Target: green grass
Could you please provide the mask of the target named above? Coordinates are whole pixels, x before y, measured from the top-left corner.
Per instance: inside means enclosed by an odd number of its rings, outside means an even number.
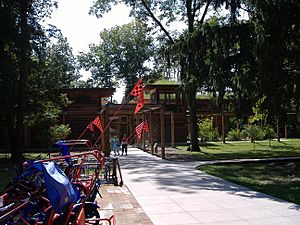
[[[198,168],[198,169],[207,173],[241,185],[257,191],[271,195],[287,201],[296,203],[300,205],[300,162],[273,162],[271,163],[252,163],[240,164],[212,165],[202,166]]]
[[[228,142],[225,144],[218,142],[208,143],[200,146],[202,152],[191,152],[186,150],[188,146],[177,146],[177,148],[181,149],[180,153],[182,154],[194,156],[204,160],[222,160],[226,159],[249,158],[258,158],[277,157],[300,156],[300,139],[287,139],[280,142],[274,141],[271,142],[271,146],[269,147],[269,141],[258,141],[254,144],[249,142]]]
[[[4,188],[9,182],[16,174],[16,163],[10,161],[10,154],[4,153],[0,153],[0,190],[1,192]],[[38,158],[42,158],[47,156],[46,155],[45,153],[25,153],[24,156],[26,160],[34,160]]]

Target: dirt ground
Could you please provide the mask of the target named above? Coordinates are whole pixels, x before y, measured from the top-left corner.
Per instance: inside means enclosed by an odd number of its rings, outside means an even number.
[[[165,156],[167,160],[174,161],[188,162],[204,160],[201,157],[197,156],[190,156],[182,154],[182,150],[181,150],[177,148],[170,147],[166,147],[165,150]],[[157,149],[157,153],[153,153],[156,155],[160,157],[161,157],[161,150],[159,146]],[[151,153],[151,149],[147,149],[146,152]]]

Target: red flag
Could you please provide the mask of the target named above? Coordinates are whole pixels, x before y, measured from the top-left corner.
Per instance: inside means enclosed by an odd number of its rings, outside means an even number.
[[[138,98],[144,98],[143,93],[143,89],[142,80],[140,79],[134,87],[131,92],[130,95],[132,95]]]
[[[142,123],[138,125],[135,129],[139,140],[140,139],[141,139],[142,132],[143,130],[144,122],[142,122]]]
[[[143,98],[139,99],[136,105],[135,111],[134,114],[136,114],[144,105],[144,97],[141,97]]]
[[[92,132],[94,132],[94,128],[93,123],[92,121],[87,127],[87,129],[88,129]]]
[[[144,128],[143,128],[145,132],[149,132],[149,126],[148,121],[144,121]]]
[[[103,129],[101,123],[101,122],[98,116],[96,116],[96,117],[92,123],[97,127],[98,127],[101,132],[103,131]]]

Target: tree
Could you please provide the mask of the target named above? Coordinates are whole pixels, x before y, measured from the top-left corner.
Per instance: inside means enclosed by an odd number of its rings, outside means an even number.
[[[48,43],[43,51],[43,58],[40,60],[33,56],[32,55],[33,60],[39,62],[31,72],[28,78],[28,88],[27,95],[28,101],[26,101],[25,125],[29,127],[34,127],[39,129],[39,143],[48,143],[49,139],[48,130],[52,127],[61,127],[56,125],[57,124],[59,115],[62,111],[62,107],[69,105],[66,95],[60,93],[59,90],[63,88],[71,88],[77,85],[77,81],[80,77],[78,70],[77,62],[66,39],[60,32],[56,32],[55,39],[52,39],[54,43]]]
[[[5,121],[8,132],[10,145],[13,159],[18,159],[22,157],[23,131],[25,106],[27,87],[27,80],[34,63],[31,59],[31,55],[33,51],[38,55],[41,45],[45,38],[43,30],[39,23],[40,19],[50,14],[52,6],[56,3],[53,1],[33,1],[27,0],[23,1],[1,0],[0,3],[1,26],[0,43],[0,62],[1,66],[0,73],[0,78],[1,96],[5,96],[0,103],[4,106],[1,111],[1,114],[5,117]]]
[[[51,44],[46,48],[46,57],[45,68],[43,72],[43,77],[44,75],[47,81],[48,88],[56,89],[61,88],[69,88],[74,86],[77,81],[80,77],[80,76],[76,59],[72,52],[72,48],[69,45],[66,38],[59,33],[57,39],[57,43]]]
[[[251,20],[255,27],[255,35],[257,36],[256,51],[259,80],[258,89],[260,99],[265,98],[260,106],[269,111],[269,119],[275,124],[279,125],[286,121],[286,113],[291,110],[291,101],[299,102],[299,49],[299,36],[300,32],[299,25],[299,15],[300,5],[299,1],[288,1],[284,0],[270,1],[258,1],[254,0],[249,2],[249,6],[253,9]],[[279,141],[279,131],[277,129],[277,136]]]
[[[97,45],[91,45],[89,53],[81,53],[79,59],[82,67],[91,71],[94,85],[97,86],[108,87],[116,85],[116,80],[122,80],[125,84],[125,93],[127,96],[139,78],[148,79],[150,69],[149,68],[154,52],[153,39],[147,35],[148,29],[146,25],[138,20],[136,20],[130,23],[121,26],[117,26],[110,29],[106,29],[100,33],[101,42]]]
[[[169,44],[171,45],[175,44],[175,37],[172,37],[172,33],[167,30],[167,26],[170,22],[177,21],[183,21],[187,24],[188,37],[192,36],[195,28],[195,24],[199,24],[199,26],[204,23],[208,11],[210,7],[217,9],[221,7],[226,2],[226,8],[230,8],[233,20],[236,16],[236,8],[240,5],[240,1],[226,1],[219,0],[215,1],[211,0],[200,0],[172,1],[166,0],[162,1],[154,0],[148,1],[142,0],[138,1],[134,0],[119,1],[115,0],[97,0],[91,10],[96,16],[100,16],[111,9],[111,5],[123,2],[132,8],[131,14],[145,20],[152,19],[155,25],[161,29],[167,39]],[[198,142],[198,130],[196,112],[196,93],[198,88],[197,81],[197,76],[205,77],[205,74],[198,74],[196,70],[195,52],[192,46],[184,45],[189,48],[181,49],[182,53],[179,60],[181,69],[180,77],[188,104],[190,116],[190,125],[192,146],[192,150],[196,151],[200,150]],[[186,40],[188,43],[188,38]]]
[[[31,115],[30,110],[30,105],[36,104],[37,97],[42,93],[49,97],[46,93],[49,89],[38,88],[38,84],[42,81],[40,75],[42,75],[41,71],[44,69],[45,51],[48,42],[47,31],[41,24],[42,19],[50,15],[54,6],[56,6],[56,1],[40,0],[33,1],[29,0],[0,0],[0,14],[1,18],[0,27],[0,89],[1,97],[0,104],[6,107],[1,107],[0,114],[4,116],[9,138],[11,153],[11,158],[15,160],[22,158],[23,138],[24,126],[26,118]],[[58,111],[50,101],[49,104],[45,104],[43,108],[53,109],[54,113]],[[53,29],[49,28],[49,32],[52,33]]]

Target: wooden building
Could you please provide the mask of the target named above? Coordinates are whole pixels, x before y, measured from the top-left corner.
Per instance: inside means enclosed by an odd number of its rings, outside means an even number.
[[[151,130],[143,136],[152,147],[155,143],[173,146],[180,143],[187,143],[189,132],[189,112],[179,84],[165,85],[156,85],[152,84],[144,86],[145,103],[144,107],[134,116],[135,105],[135,101],[125,104],[117,104],[111,103],[110,99],[115,89],[110,88],[70,89],[63,89],[62,92],[67,94],[68,99],[72,102],[64,111],[61,119],[64,124],[69,124],[72,130],[71,138],[79,138],[81,133],[95,116],[99,115],[102,123],[104,127],[110,127],[106,129],[106,134],[101,141],[102,146],[107,149],[109,148],[109,137],[115,135],[120,138],[124,135],[131,137],[133,141],[140,141],[134,138],[136,126],[143,121],[148,121]],[[225,127],[225,119],[226,114],[212,104],[209,100],[203,99],[196,101],[197,109],[197,115],[200,119],[204,116],[212,116],[216,127]],[[92,136],[88,131],[80,138],[86,138],[95,140],[99,134]],[[226,102],[222,108],[227,109]]]
[[[100,115],[103,111],[104,107],[110,100],[115,90],[114,88],[75,88],[73,89],[62,89],[61,92],[67,95],[67,97],[71,104],[63,110],[61,118],[62,123],[69,124],[72,131],[70,138],[75,139],[79,137],[81,133],[85,130],[86,126],[94,119],[96,115]],[[87,138],[91,139],[91,135],[87,132],[80,138]]]

